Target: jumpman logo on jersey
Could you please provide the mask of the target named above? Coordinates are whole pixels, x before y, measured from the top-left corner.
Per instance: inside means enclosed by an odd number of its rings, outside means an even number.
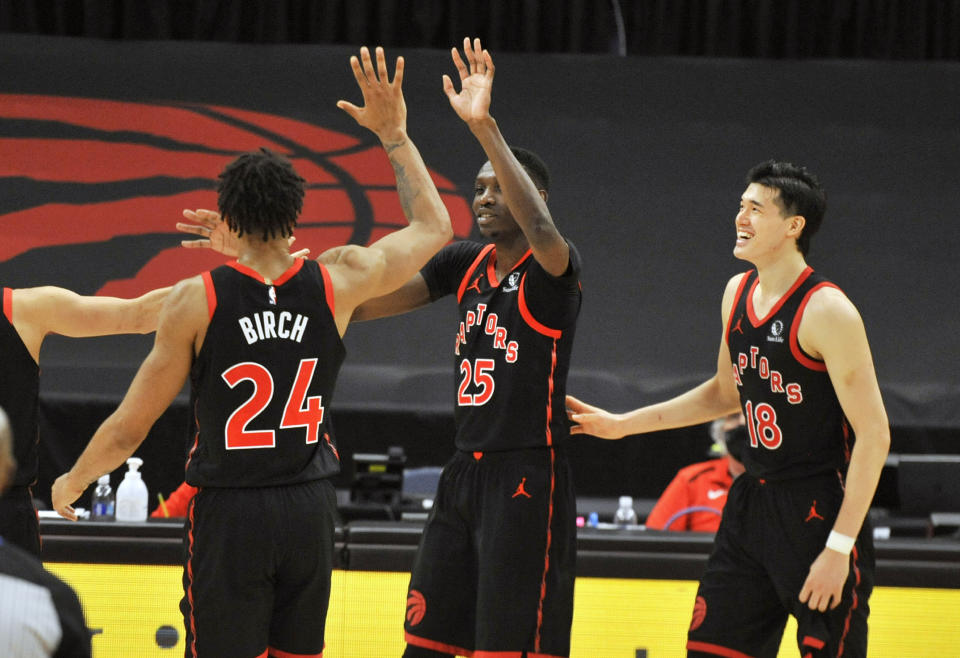
[[[524,496],[528,498],[532,498],[530,494],[526,492],[525,487],[526,477],[523,477],[516,490],[513,494],[511,498],[515,498],[519,496]]]
[[[814,519],[825,520],[823,516],[818,513],[816,509],[816,505],[817,501],[815,499],[811,505],[807,518],[806,517],[805,522],[808,522]]]
[[[479,281],[482,279],[482,275],[475,278],[473,282],[465,290],[475,289],[479,295],[481,292],[479,285]]]
[[[737,320],[737,321],[735,325],[731,330],[731,334],[735,331],[740,333],[743,334],[743,330],[741,326],[743,315],[740,315]]]

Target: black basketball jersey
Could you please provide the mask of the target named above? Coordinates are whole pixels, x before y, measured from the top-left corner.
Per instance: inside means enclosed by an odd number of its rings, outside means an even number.
[[[789,290],[763,318],[757,318],[751,299],[758,283],[758,271],[752,270],[744,276],[739,286],[729,319],[726,337],[732,360],[733,372],[747,424],[749,440],[742,460],[748,473],[764,479],[786,479],[833,471],[844,473],[853,441],[852,432],[845,418],[824,363],[807,355],[799,345],[798,332],[804,309],[812,294],[818,289],[837,286],[807,267]]]
[[[433,300],[451,292],[457,295],[460,317],[453,348],[456,372],[456,447],[465,451],[493,451],[558,445],[570,436],[565,407],[566,380],[581,297],[579,283],[580,260],[575,248],[570,244],[570,265],[562,277],[551,277],[528,252],[502,281],[496,280],[496,247],[473,242],[461,242],[446,246],[421,270]]]
[[[8,415],[13,435],[13,449],[18,468],[9,486],[29,486],[36,481],[38,474],[38,426],[39,366],[30,354],[12,323],[13,314],[12,289],[3,287],[3,316],[0,320],[0,354],[2,354],[4,375],[0,378],[0,405]]]
[[[256,271],[234,262],[203,274],[211,322],[190,373],[198,432],[187,459],[186,482],[197,487],[244,487],[284,485],[323,478],[339,472],[339,456],[329,427],[332,393],[346,351],[335,324],[333,290],[327,270],[314,261],[300,259],[270,286]]]

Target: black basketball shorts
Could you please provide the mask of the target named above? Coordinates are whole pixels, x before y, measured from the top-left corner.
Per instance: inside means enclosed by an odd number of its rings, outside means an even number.
[[[865,523],[850,558],[850,571],[839,607],[823,613],[811,610],[797,599],[813,562],[823,550],[844,495],[838,474],[778,482],[765,482],[744,474],[736,479],[730,491],[712,553],[699,586],[686,647],[691,654],[733,656],[776,657],[788,615],[793,614],[798,624],[797,643],[802,656],[823,656],[866,657],[868,601],[874,582],[874,559],[871,527]]]
[[[260,488],[202,488],[190,503],[186,525],[183,611],[188,658],[259,657],[269,650],[306,657],[322,655],[333,560],[336,499],[334,488],[326,479],[292,485]]]
[[[576,551],[575,500],[569,467],[563,450],[546,448],[482,453],[458,452],[442,471],[437,495],[423,534],[410,581],[405,624],[407,647],[428,649],[447,654],[481,655],[485,652],[513,652],[546,658],[568,656],[573,608]]]

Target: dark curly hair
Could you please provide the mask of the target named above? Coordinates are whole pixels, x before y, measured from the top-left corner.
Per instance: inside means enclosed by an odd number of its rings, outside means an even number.
[[[297,174],[289,160],[265,148],[242,154],[224,168],[218,179],[217,187],[219,212],[231,230],[242,236],[246,233],[253,235],[259,234],[264,241],[277,237],[288,237],[292,234],[303,205],[305,180]]]
[[[746,179],[747,184],[755,183],[780,191],[779,202],[786,216],[801,215],[805,220],[804,228],[797,240],[797,245],[800,252],[806,257],[810,247],[810,240],[820,227],[826,210],[826,195],[817,177],[804,167],[783,161],[769,160],[754,166],[748,173]]]

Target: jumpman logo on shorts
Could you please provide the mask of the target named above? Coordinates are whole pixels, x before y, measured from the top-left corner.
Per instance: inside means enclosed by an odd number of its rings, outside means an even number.
[[[735,331],[740,333],[743,334],[743,331],[741,325],[743,317],[743,315],[740,315],[737,320],[735,326],[731,329],[731,333],[735,332]]]
[[[812,504],[805,522],[809,522],[813,519],[825,520],[823,516],[819,514],[816,510],[816,499],[812,503]]]
[[[516,490],[513,494],[511,498],[515,498],[519,496],[524,496],[528,498],[532,498],[530,494],[526,492],[525,487],[526,477],[523,477]]]
[[[482,279],[482,275],[475,278],[473,282],[465,290],[475,289],[479,295],[481,292],[479,285],[479,281]]]

